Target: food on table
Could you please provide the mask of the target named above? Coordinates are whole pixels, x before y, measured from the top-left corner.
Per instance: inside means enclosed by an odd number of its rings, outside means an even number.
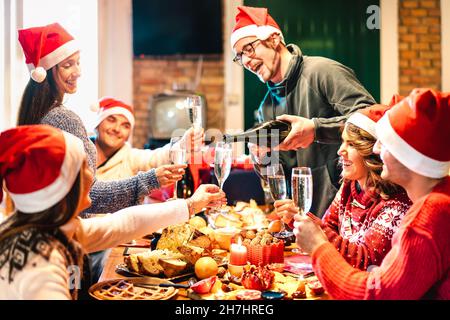
[[[216,280],[210,291],[212,293],[218,293],[221,289],[223,284],[222,283],[219,279],[216,279]]]
[[[186,262],[180,259],[159,259],[159,263],[163,269],[163,272],[166,277],[172,277],[176,276],[180,274],[185,270],[187,266]]]
[[[306,292],[305,285],[305,280],[301,279],[299,279],[298,282],[297,291],[299,291]]]
[[[305,299],[306,297],[306,292],[304,291],[294,291],[296,292],[292,293],[292,298],[297,299]]]
[[[166,260],[169,259],[179,259],[183,257],[183,255],[179,253],[168,250],[156,250],[154,251],[149,251],[141,253],[133,254],[124,257],[124,260],[127,266],[130,271],[135,272],[146,275],[155,276],[159,276],[163,274],[164,270],[160,263],[160,259]]]
[[[214,231],[215,230],[210,227],[206,226],[207,227],[200,228],[199,231],[204,234],[210,236]]]
[[[207,235],[203,235],[189,241],[189,245],[195,246],[210,250],[212,246],[212,242],[208,236]]]
[[[259,266],[257,267],[253,265],[249,266],[248,264],[244,269],[244,274],[243,272],[241,280],[243,286],[247,289],[251,289],[263,291],[269,289],[272,285],[274,281],[274,272],[268,269],[267,266]]]
[[[188,244],[181,246],[177,248],[179,252],[183,254],[184,256],[185,261],[192,265],[196,265],[195,264],[203,255],[206,249]]]
[[[278,232],[273,234],[274,237],[280,240],[283,240],[285,244],[285,246],[288,246],[295,242],[295,237],[294,233],[290,231],[284,230],[285,231]]]
[[[89,294],[93,297],[99,300],[165,300],[169,299],[177,294],[178,290],[173,287],[145,286],[141,286],[138,282],[141,279],[128,280],[120,279],[116,279],[112,280],[106,281],[93,285],[89,290]]]
[[[218,270],[217,275],[219,278],[223,278],[225,275],[227,271],[224,267],[219,267]]]
[[[274,272],[274,279],[273,290],[283,291],[286,292],[286,298],[291,298],[294,292],[298,289],[299,283],[299,281],[295,278],[291,276],[282,274],[283,273],[278,272]]]
[[[195,264],[195,268],[194,268],[196,276],[200,279],[204,279],[213,276],[217,275],[218,270],[218,266],[216,261],[213,258],[209,257],[201,257]]]
[[[206,227],[207,225],[206,221],[201,217],[199,216],[194,216],[188,221],[189,225],[190,225],[199,230],[202,228]]]
[[[236,295],[236,299],[239,300],[260,300],[261,298],[261,292],[257,290],[240,290]]]
[[[225,228],[216,229],[214,232],[214,239],[221,249],[228,250],[230,249],[231,242],[235,235],[239,234],[239,229],[237,229],[233,227],[223,227]]]
[[[320,295],[324,293],[324,289],[321,283],[317,280],[312,280],[314,281],[309,281],[307,284],[308,288],[311,290],[312,294],[316,296]]]
[[[268,228],[268,232],[273,233],[277,233],[281,231],[283,227],[283,222],[280,220],[274,220],[270,222]]]
[[[214,222],[214,224],[216,228],[230,227],[240,228],[243,226],[243,222],[236,218],[230,215],[220,214],[218,214]]]
[[[167,249],[176,252],[178,247],[183,245],[187,243],[192,239],[194,235],[195,229],[194,227],[186,223],[181,224],[170,226],[164,229],[158,242],[156,248],[159,249]]]
[[[190,288],[196,293],[201,294],[205,294],[210,293],[211,290],[215,283],[217,279],[217,277],[215,276],[211,276],[211,277],[201,280],[192,285],[191,286]]]

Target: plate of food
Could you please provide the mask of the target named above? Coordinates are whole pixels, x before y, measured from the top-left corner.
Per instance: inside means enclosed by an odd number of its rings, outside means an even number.
[[[90,287],[89,292],[90,296],[98,300],[167,300],[177,295],[178,291],[174,286],[180,286],[164,279],[152,278],[142,278],[117,279],[113,279],[97,283]]]

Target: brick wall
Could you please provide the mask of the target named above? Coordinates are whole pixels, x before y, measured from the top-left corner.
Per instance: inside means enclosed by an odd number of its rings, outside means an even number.
[[[441,25],[440,0],[399,0],[399,82],[400,94],[407,95],[414,87],[430,87],[441,91]]]
[[[151,95],[172,89],[173,83],[187,84],[194,81],[197,70],[198,60],[198,56],[191,56],[179,57],[169,56],[167,57],[153,57],[135,58],[133,68],[134,105],[136,118],[136,124],[134,132],[133,146],[140,148],[144,146],[148,139],[148,100]],[[215,128],[223,130],[224,124],[224,86],[223,55],[212,55],[210,56],[203,56],[203,71],[199,86],[196,91],[205,94],[207,102],[207,121],[206,128]],[[152,119],[153,122],[158,119]]]

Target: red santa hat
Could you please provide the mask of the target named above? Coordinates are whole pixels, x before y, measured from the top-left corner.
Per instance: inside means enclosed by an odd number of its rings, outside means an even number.
[[[267,8],[259,8],[244,6],[238,6],[238,12],[236,16],[236,22],[231,35],[231,45],[232,49],[234,46],[240,39],[251,36],[255,36],[261,40],[266,40],[274,33],[280,34],[282,42],[284,43],[284,39],[280,28],[273,18],[268,13]]]
[[[414,89],[409,96],[399,102],[380,119],[376,126],[378,138],[388,151],[407,168],[421,175],[432,178],[441,178],[449,175],[450,163],[450,149],[447,144],[450,137],[450,127],[448,123],[450,119],[450,93],[444,93],[428,89]]]
[[[86,156],[82,141],[76,137],[68,133],[47,125],[31,125],[27,126],[20,126],[6,131],[0,134],[0,185],[4,182],[17,209],[22,212],[30,214],[40,212],[53,206],[63,199],[71,189]],[[0,187],[0,203],[3,195]]]
[[[97,113],[97,118],[94,125],[94,128],[97,128],[100,123],[110,115],[121,115],[125,116],[130,123],[133,128],[134,126],[135,120],[134,116],[133,107],[127,104],[122,101],[115,99],[111,97],[103,97],[95,104],[91,106],[91,110]]]
[[[46,71],[67,58],[79,50],[79,46],[72,36],[60,25],[58,23],[54,23],[44,26],[19,30],[19,41],[23,49],[27,64],[32,79],[37,82],[40,83],[44,81],[46,77]]]
[[[350,123],[366,131],[370,134],[375,138],[377,138],[376,129],[376,124],[382,117],[391,107],[386,105],[376,104],[369,107],[359,110],[351,115],[348,119],[346,123]]]

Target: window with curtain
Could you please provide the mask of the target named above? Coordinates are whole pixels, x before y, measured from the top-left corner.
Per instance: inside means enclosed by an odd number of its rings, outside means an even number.
[[[0,19],[1,23],[0,30],[0,70],[4,70],[0,76],[0,104],[0,131],[15,126],[18,108],[23,91],[30,78],[21,47],[17,39],[17,29],[38,26],[58,22],[63,26],[79,41],[81,48],[82,75],[79,80],[77,93],[73,95],[66,95],[64,103],[81,117],[85,124],[89,129],[94,118],[89,106],[98,99],[98,10],[97,1],[87,0],[42,0],[38,1],[32,0],[8,0],[0,2]]]

